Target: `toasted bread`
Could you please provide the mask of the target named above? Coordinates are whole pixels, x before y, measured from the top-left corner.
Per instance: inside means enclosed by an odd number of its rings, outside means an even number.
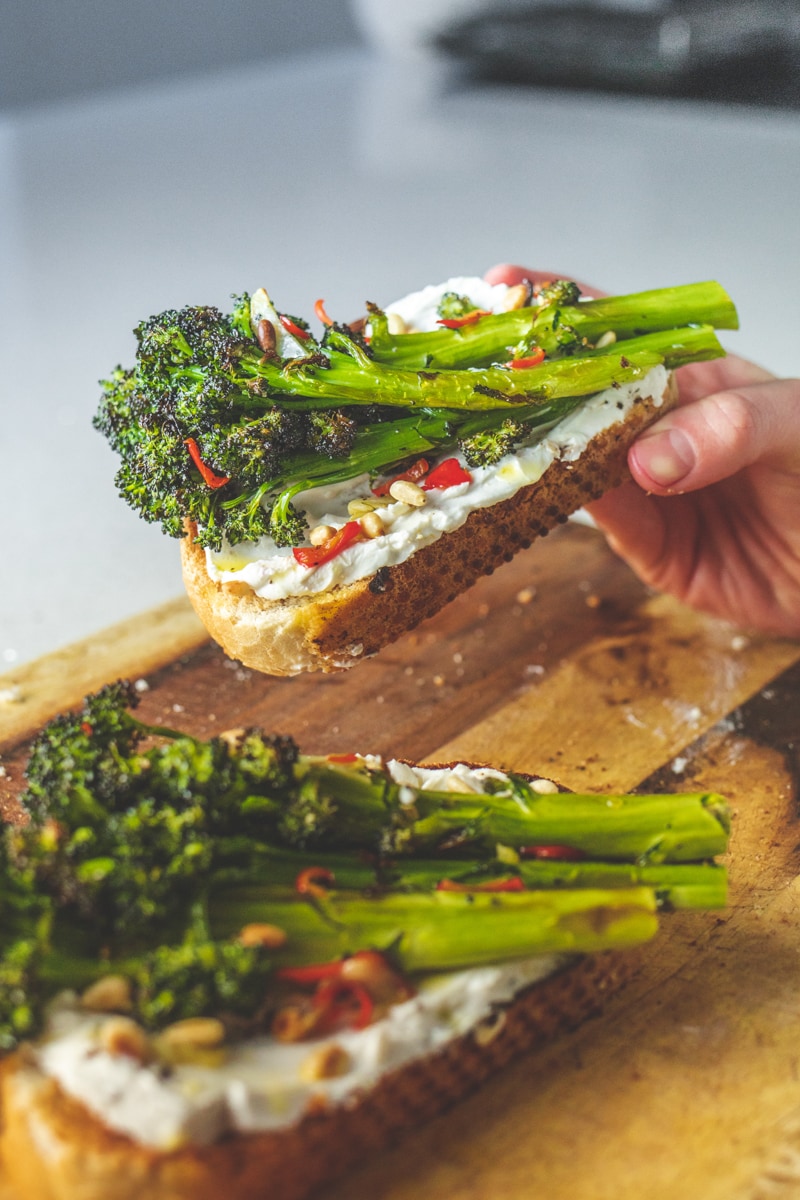
[[[513,1058],[546,1044],[559,1032],[576,1026],[599,1011],[605,1000],[635,973],[638,955],[629,952],[608,952],[575,959],[562,970],[518,995],[511,1004],[435,1054],[416,1059],[381,1078],[377,1085],[347,1103],[311,1110],[294,1125],[277,1131],[230,1135],[210,1145],[185,1145],[170,1151],[155,1150],[109,1128],[38,1068],[34,1050],[20,1050],[0,1065],[0,1165],[18,1200],[219,1200],[300,1200],[321,1184],[333,1180],[408,1130],[440,1113]]]
[[[639,397],[622,418],[596,434],[576,460],[555,459],[540,479],[490,507],[473,510],[461,526],[411,554],[405,561],[381,569],[368,577],[314,594],[267,601],[244,582],[219,582],[208,575],[205,551],[196,543],[192,524],[181,542],[184,581],[193,606],[211,634],[229,656],[258,671],[274,675],[291,675],[312,671],[333,672],[343,670],[373,654],[433,614],[474,583],[556,526],[581,507],[627,479],[627,451],[634,438],[676,400],[674,377],[670,375],[663,395]]]

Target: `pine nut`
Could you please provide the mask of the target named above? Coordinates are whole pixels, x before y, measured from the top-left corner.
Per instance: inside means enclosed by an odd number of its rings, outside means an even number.
[[[81,997],[81,1006],[89,1011],[100,1012],[129,1011],[132,1005],[131,986],[129,981],[126,977],[119,975],[108,975],[99,979],[85,990]]]
[[[539,794],[556,794],[559,790],[558,785],[553,781],[542,778],[533,780],[530,784],[531,790]]]
[[[272,1021],[271,1032],[278,1041],[289,1043],[299,1041],[308,1036],[312,1033],[319,1020],[319,1011],[312,1008],[307,1008],[294,1004],[287,1004],[276,1013]]]
[[[391,496],[396,500],[414,507],[422,507],[426,502],[426,496],[424,491],[416,484],[412,481],[408,480],[395,480],[391,485],[389,491]]]
[[[287,940],[287,935],[284,930],[274,925],[265,923],[251,923],[242,928],[238,936],[238,941],[245,947],[259,947],[267,949],[278,949],[285,945]]]
[[[335,534],[335,529],[328,525],[321,524],[311,529],[308,536],[312,546],[319,546],[330,540]]]
[[[222,731],[218,736],[228,746],[230,750],[235,752],[239,749],[247,731],[242,727]]]
[[[303,1062],[300,1067],[300,1075],[303,1080],[310,1082],[336,1077],[347,1073],[351,1066],[351,1058],[345,1049],[336,1043],[328,1043],[314,1050]]]
[[[401,315],[395,312],[388,312],[387,319],[388,332],[393,335],[398,335],[408,333],[408,327]]]
[[[100,1032],[100,1042],[103,1049],[110,1054],[117,1056],[127,1056],[144,1064],[153,1056],[150,1041],[144,1030],[132,1019],[125,1017],[117,1017],[104,1022]]]
[[[485,1047],[495,1040],[506,1024],[507,1017],[505,1010],[498,1010],[479,1023],[473,1033],[473,1037],[478,1046]]]
[[[603,348],[616,342],[617,336],[614,330],[606,330],[598,339],[595,344],[595,348]]]
[[[274,324],[268,319],[264,318],[259,320],[256,329],[257,338],[260,348],[268,355],[274,355],[276,351],[276,332]]]
[[[374,511],[374,507],[370,500],[365,498],[358,498],[348,502],[348,513],[350,517],[358,519]]]
[[[176,1022],[164,1029],[160,1039],[168,1046],[185,1046],[201,1049],[210,1049],[219,1046],[225,1039],[225,1028],[222,1022],[216,1018],[195,1017],[186,1019]]]
[[[368,538],[373,539],[382,536],[384,532],[384,527],[382,519],[377,512],[372,511],[365,514],[360,521],[361,529]]]
[[[502,311],[512,311],[526,306],[530,301],[532,293],[532,289],[530,283],[521,283],[508,288],[503,305]]]
[[[348,504],[348,512],[350,516],[357,519],[365,515],[369,512],[377,511],[387,506],[392,503],[392,498],[389,494],[380,496],[361,497],[351,500]]]

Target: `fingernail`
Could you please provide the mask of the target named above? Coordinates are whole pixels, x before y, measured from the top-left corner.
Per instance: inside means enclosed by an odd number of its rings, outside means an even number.
[[[675,429],[646,435],[636,443],[635,451],[638,467],[658,485],[662,487],[673,487],[686,477],[695,465],[695,455],[691,442],[681,430]]]

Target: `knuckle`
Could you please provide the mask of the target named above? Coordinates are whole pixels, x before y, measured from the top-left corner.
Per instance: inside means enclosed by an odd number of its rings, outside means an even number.
[[[760,439],[760,426],[757,409],[742,392],[735,390],[728,390],[709,397],[707,421],[711,435],[718,441],[722,439],[729,450],[738,452],[755,451]]]

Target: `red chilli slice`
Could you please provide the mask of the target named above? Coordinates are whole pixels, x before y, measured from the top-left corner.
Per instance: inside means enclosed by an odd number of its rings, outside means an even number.
[[[306,567],[313,567],[321,565],[331,560],[363,536],[363,532],[358,521],[349,521],[330,538],[319,546],[299,547],[293,547],[293,556],[297,562]]]
[[[323,299],[319,299],[315,302],[314,309],[315,314],[321,322],[327,326],[332,326],[334,322],[328,315],[325,309],[325,303]]]
[[[523,880],[516,875],[511,878],[487,881],[479,884],[471,884],[448,879],[440,880],[436,886],[436,891],[462,892],[519,892],[527,890]]]
[[[404,472],[397,475],[372,489],[373,495],[380,496],[388,495],[392,484],[399,481],[410,481],[415,482],[427,475],[429,468],[429,464],[426,459],[420,458]]]
[[[521,847],[518,852],[521,859],[528,859],[574,861],[580,861],[587,857],[585,852],[575,847],[565,845],[554,844],[550,845],[538,845]]]
[[[513,369],[525,369],[537,366],[545,359],[545,351],[540,346],[532,355],[512,360],[505,365]]]
[[[288,333],[302,341],[308,340],[311,336],[310,332],[302,328],[288,317],[283,315],[279,315],[279,319],[282,326]]]
[[[225,485],[230,481],[230,477],[223,477],[218,475],[209,467],[203,462],[197,442],[194,438],[186,438],[184,440],[192,459],[199,471],[204,481],[209,488],[217,489]]]
[[[453,457],[443,461],[429,473],[422,486],[423,490],[446,489],[464,483],[472,482],[472,476],[461,464],[457,458]]]
[[[491,315],[490,310],[484,310],[476,309],[462,317],[437,319],[437,324],[449,329],[457,329],[477,323],[484,316]]]
[[[333,872],[326,868],[318,866],[310,866],[299,873],[295,881],[295,890],[300,894],[319,898],[326,894],[326,889],[323,885],[333,886],[335,879]]]

